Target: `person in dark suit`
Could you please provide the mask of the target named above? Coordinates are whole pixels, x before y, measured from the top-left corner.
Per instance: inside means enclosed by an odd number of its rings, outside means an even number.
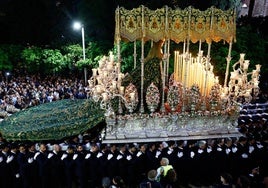
[[[237,180],[241,174],[240,175],[239,160],[239,154],[240,156],[238,149],[238,138],[234,137],[233,139],[232,137],[232,141],[231,152],[229,154],[231,160],[230,161],[230,168],[231,166],[230,172],[231,172],[234,179]]]
[[[99,169],[98,163],[97,156],[99,149],[98,145],[95,143],[91,143],[91,147],[90,151],[86,154],[85,158],[86,174],[88,185],[90,187],[97,187],[98,181],[98,167]]]
[[[118,174],[125,182],[125,180],[127,177],[127,161],[126,146],[125,144],[121,144],[120,146],[119,144],[119,151],[117,157],[116,156],[118,170]]]
[[[55,188],[59,188],[63,187],[63,173],[64,175],[63,161],[61,160],[62,154],[61,148],[59,144],[55,144],[53,145],[53,149],[52,151],[48,153],[48,161],[49,175],[49,179],[51,182],[50,187]]]
[[[237,163],[238,161],[238,166],[239,174],[242,175],[247,175],[248,171],[250,171],[251,170],[249,166],[248,167],[249,161],[249,155],[248,144],[247,142],[248,138],[241,136],[238,141],[237,148],[237,152],[238,158]]]
[[[18,147],[17,143],[12,143],[10,147],[10,152],[8,156],[9,160],[10,159],[7,163],[9,170],[10,174],[10,188],[14,187],[15,188],[20,186],[19,184],[21,177],[20,179],[19,169],[19,165],[17,157],[18,155],[17,150],[18,152]]]
[[[9,153],[9,147],[7,143],[2,143],[0,146],[1,150],[0,155],[0,187],[9,187],[10,180],[8,179],[10,178],[9,173],[7,162],[8,157]]]
[[[26,156],[28,164],[25,166],[25,170],[27,181],[29,185],[29,187],[40,187],[40,183],[38,177],[38,165],[36,160],[34,160],[34,157],[37,151],[36,150],[36,144],[33,142],[27,142],[25,146],[27,151],[26,152]]]
[[[117,175],[118,175],[117,162],[116,158],[118,154],[118,150],[116,144],[112,144],[110,145],[110,149],[107,153],[106,164],[107,169],[108,177],[111,179]]]
[[[136,155],[137,159],[136,161],[137,169],[137,181],[140,182],[145,179],[146,179],[147,169],[148,160],[146,154],[147,145],[145,143],[141,143],[139,149],[139,150]]]
[[[86,180],[85,179],[85,152],[82,144],[78,144],[76,147],[76,151],[73,157],[74,162],[74,166],[76,181],[77,185],[79,188],[83,188],[86,187],[85,184]]]
[[[225,146],[226,162],[226,172],[231,172],[232,170],[231,162],[232,160],[232,154],[233,156],[232,149],[232,143],[233,145],[232,140],[231,138],[225,138]]]
[[[149,143],[146,151],[146,155],[148,160],[147,160],[148,162],[147,167],[147,171],[149,171],[151,169],[157,169],[159,165],[159,163],[155,156],[156,156],[156,144],[154,143]]]
[[[169,141],[167,142],[168,146],[169,147],[164,148],[162,152],[162,157],[168,158],[170,162],[170,164],[174,166],[175,164],[175,162],[177,157],[176,155],[177,153],[176,148],[177,150],[176,146],[176,142],[174,141]]]
[[[39,147],[40,148],[38,152],[35,154],[34,159],[36,161],[38,168],[39,183],[42,184],[39,186],[45,188],[50,186],[49,185],[50,182],[48,178],[49,177],[48,164],[48,157],[47,148],[45,144],[43,143],[41,143]]]
[[[100,146],[100,150],[98,152],[96,158],[97,156],[98,169],[98,173],[97,171],[98,177],[98,184],[100,185],[102,184],[102,180],[103,178],[108,176],[107,172],[106,163],[108,147],[106,144],[101,144]]]
[[[156,144],[155,157],[157,166],[158,168],[158,164],[159,165],[161,160],[163,156],[162,152],[164,148],[163,142],[157,142]]]
[[[214,175],[218,177],[220,177],[221,173],[226,172],[227,168],[227,157],[226,150],[225,139],[223,138],[218,138],[214,149],[214,153],[213,158],[217,161],[213,161],[215,162]]]
[[[135,145],[133,144],[129,144],[128,146],[128,150],[126,151],[127,167],[127,172],[126,183],[129,188],[133,188],[137,186],[139,182],[137,182],[137,178],[136,178],[138,173],[137,172],[137,158],[136,153],[137,149]]]
[[[74,160],[73,162],[74,150],[75,150],[73,146],[71,145],[69,145],[66,151],[62,154],[61,159],[63,161],[64,171],[64,186],[67,188],[72,188],[72,186],[74,182]]]
[[[188,178],[186,173],[185,172],[188,167],[186,161],[186,156],[184,146],[184,141],[182,140],[178,140],[177,143],[177,150],[176,155],[177,157],[175,163],[174,168],[177,173],[177,177],[179,182],[182,186],[186,186],[188,182],[187,181]]]
[[[195,167],[194,172],[195,172],[194,175],[196,185],[205,185],[205,184],[207,181],[208,174],[207,169],[208,164],[207,163],[207,156],[208,156],[206,148],[206,144],[207,144],[205,140],[201,140],[197,142],[197,147],[195,151],[194,160]]]
[[[188,183],[194,183],[195,181],[195,176],[194,178],[195,172],[194,174],[195,166],[195,161],[194,157],[195,157],[196,148],[195,143],[197,143],[193,140],[189,140],[184,148],[185,166],[187,166],[184,171],[184,177],[186,177],[185,182]]]
[[[29,184],[27,176],[27,170],[28,162],[26,153],[26,149],[24,144],[20,144],[19,147],[19,151],[17,159],[19,166],[19,174],[21,179],[21,183],[23,188],[27,188],[30,187]]]

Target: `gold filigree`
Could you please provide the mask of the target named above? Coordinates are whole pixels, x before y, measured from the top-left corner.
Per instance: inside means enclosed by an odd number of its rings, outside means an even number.
[[[130,10],[122,8],[116,11],[116,34],[119,33],[122,38],[129,41],[134,41],[143,38],[146,40],[152,40],[156,42],[160,40],[169,39],[178,43],[188,39],[195,43],[200,40],[208,43],[215,42],[222,40],[230,42],[236,38],[235,34],[236,30],[234,9],[225,11],[212,7],[204,11],[203,11],[189,7],[183,10],[177,9],[174,10],[166,7],[160,9],[152,10],[146,7],[142,8],[143,6]],[[116,39],[119,39],[118,35]]]

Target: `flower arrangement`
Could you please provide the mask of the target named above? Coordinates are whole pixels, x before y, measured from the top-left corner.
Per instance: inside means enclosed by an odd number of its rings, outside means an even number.
[[[211,111],[215,111],[217,107],[220,100],[220,94],[221,88],[219,84],[216,84],[212,86],[211,89],[209,96],[209,100],[210,106]]]
[[[177,106],[179,103],[180,96],[179,95],[179,89],[178,85],[174,84],[171,86],[170,87],[168,91],[167,99],[168,103],[170,106],[172,111],[175,111]]]
[[[129,111],[130,112],[132,113],[136,108],[139,100],[138,99],[138,93],[137,89],[134,84],[130,83],[126,88],[124,96],[125,100],[125,105]]]
[[[190,89],[190,93],[191,101],[192,103],[197,104],[199,102],[200,102],[201,99],[200,98],[201,94],[199,86],[196,84],[194,84]]]
[[[150,109],[151,112],[154,112],[160,102],[160,94],[159,89],[153,84],[155,83],[151,83],[149,87],[147,88],[146,95],[146,103]]]
[[[212,99],[218,101],[220,98],[220,94],[221,88],[219,84],[216,84],[211,87],[210,95],[210,99]]]

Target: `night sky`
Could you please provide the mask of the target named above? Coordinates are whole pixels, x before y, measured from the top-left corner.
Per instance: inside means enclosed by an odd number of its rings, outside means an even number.
[[[167,5],[173,8],[176,6],[185,7],[191,5],[201,9],[209,7],[210,5],[208,0],[137,0],[60,0],[0,0],[0,44],[8,43],[11,44],[20,44],[25,45],[29,44],[40,45],[48,45],[54,42],[71,42],[82,35],[72,29],[72,23],[76,20],[81,20],[85,26],[85,35],[93,40],[108,40],[112,41],[114,36],[114,13],[117,6],[123,6],[129,10],[142,4],[153,9],[163,7],[163,5]]]
[[[23,44],[27,43],[34,44],[49,44],[51,41],[60,39],[60,37],[64,37],[66,30],[70,30],[71,26],[67,25],[74,19],[77,14],[76,6],[77,7],[76,1],[63,1],[61,2],[53,0],[1,0],[0,9],[0,25],[1,23],[0,32],[1,33],[0,40],[1,43],[19,43]]]

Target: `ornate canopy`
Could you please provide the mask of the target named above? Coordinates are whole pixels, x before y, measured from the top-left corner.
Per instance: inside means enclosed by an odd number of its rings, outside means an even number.
[[[142,39],[157,41],[165,39],[169,39],[174,41],[177,43],[182,42],[187,39],[194,43],[201,40],[210,43],[213,41],[217,42],[223,40],[229,43],[235,40],[236,34],[235,15],[235,11],[230,9],[230,10],[225,11],[212,7],[204,11],[203,11],[189,7],[183,10],[179,9],[174,10],[166,6],[160,9],[152,10],[143,6],[130,10],[128,10],[122,7],[118,7],[116,11],[116,17],[115,40],[118,41],[120,40],[133,41]]]

